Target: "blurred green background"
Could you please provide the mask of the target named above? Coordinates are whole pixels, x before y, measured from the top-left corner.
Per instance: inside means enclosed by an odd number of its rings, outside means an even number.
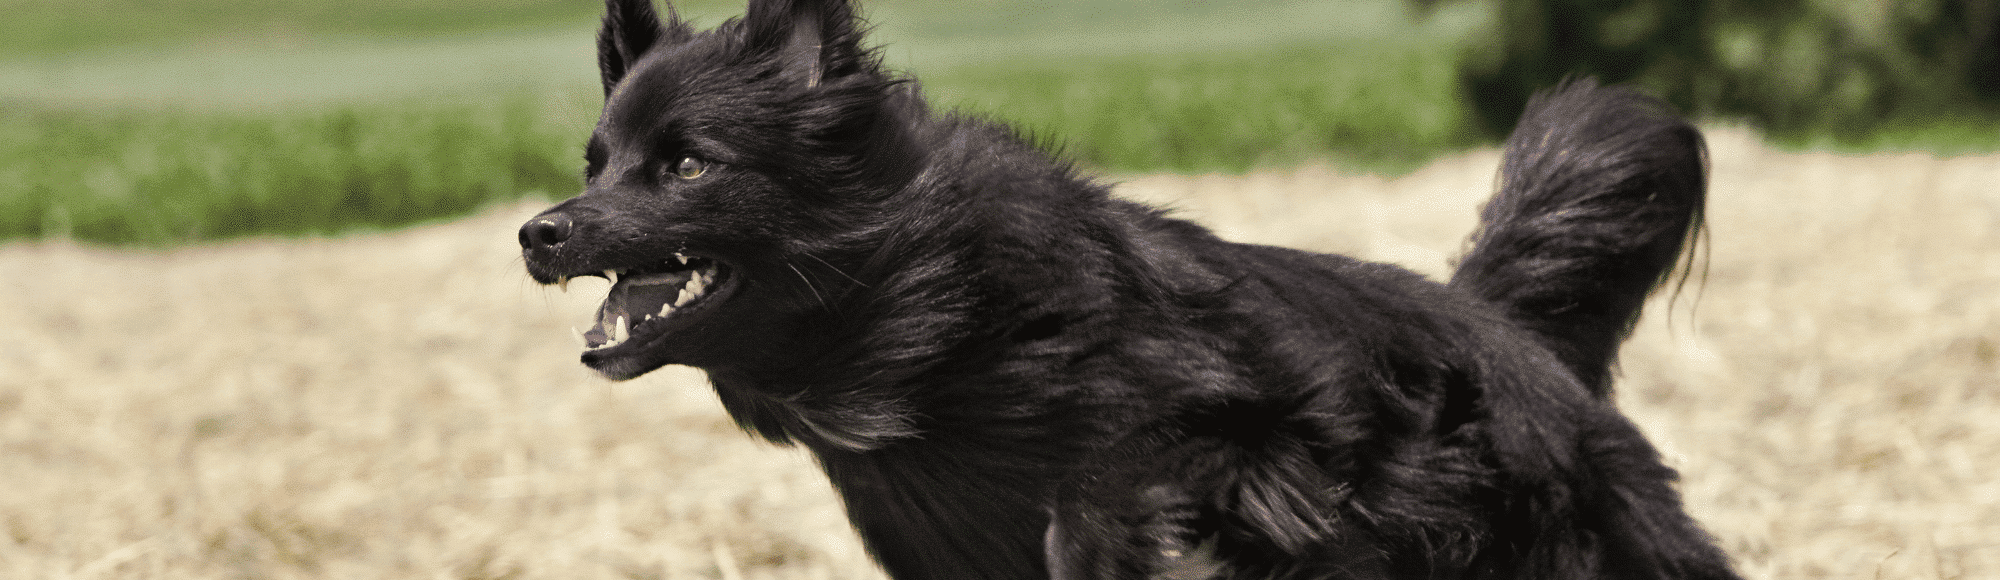
[[[1706,119],[1757,125],[1782,146],[1845,150],[1921,149],[1946,154],[2000,150],[2000,63],[1994,58],[1995,0],[1737,0],[879,0],[861,3],[890,66],[914,73],[939,107],[964,109],[1014,122],[1088,166],[1112,172],[1229,172],[1323,160],[1356,171],[1403,173],[1439,155],[1496,141],[1530,91],[1572,72],[1643,85]],[[177,0],[0,0],[0,218],[0,240],[56,237],[103,243],[158,246],[251,235],[324,235],[445,219],[525,196],[565,198],[579,186],[581,144],[599,106],[592,36],[600,3],[589,0]],[[740,1],[676,3],[699,26],[740,13]]]

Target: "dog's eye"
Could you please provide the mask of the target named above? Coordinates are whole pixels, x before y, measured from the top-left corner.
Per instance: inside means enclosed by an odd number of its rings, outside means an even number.
[[[702,176],[708,169],[708,163],[696,157],[688,156],[681,159],[677,165],[675,170],[675,174],[682,179],[694,179]]]

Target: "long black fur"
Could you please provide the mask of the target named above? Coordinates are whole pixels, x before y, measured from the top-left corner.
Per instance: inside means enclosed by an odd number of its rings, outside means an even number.
[[[1122,200],[1003,126],[963,115],[932,113],[914,83],[882,71],[844,0],[752,0],[747,16],[698,33],[640,0],[609,0],[600,46],[606,108],[586,150],[587,189],[524,225],[520,237],[529,273],[541,283],[654,263],[681,251],[727,265],[727,287],[678,317],[671,331],[583,354],[584,363],[617,380],[671,363],[704,368],[731,416],[751,434],[813,450],[874,558],[895,578],[1417,578],[1562,579],[1736,578],[1723,554],[1683,511],[1670,468],[1603,394],[1616,345],[1699,226],[1704,178],[1699,134],[1648,97],[1574,82],[1537,101],[1510,145],[1501,194],[1488,206],[1472,251],[1448,286],[1395,267],[1337,256],[1227,242],[1158,210]],[[708,163],[694,179],[674,175],[683,158]]]
[[[1510,310],[1515,319],[1542,336],[1594,393],[1607,394],[1617,347],[1637,321],[1645,295],[1673,272],[1677,259],[1695,257],[1684,249],[1699,240],[1706,189],[1705,149],[1700,134],[1653,100],[1633,92],[1596,90],[1594,81],[1584,80],[1535,97],[1508,140],[1501,172],[1501,192],[1485,207],[1473,250],[1460,264],[1450,284]]]

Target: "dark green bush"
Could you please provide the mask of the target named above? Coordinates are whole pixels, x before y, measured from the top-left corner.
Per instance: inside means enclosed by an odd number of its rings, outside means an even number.
[[[1610,83],[1638,83],[1689,112],[1706,116],[1744,118],[1778,136],[1831,136],[1837,139],[1859,139],[1884,126],[1923,118],[2000,110],[2000,0],[1899,0],[1891,2],[1812,0],[1498,0],[1497,25],[1487,42],[1478,42],[1461,65],[1465,88],[1486,129],[1497,135],[1509,129],[1530,93],[1570,75],[1595,75]]]

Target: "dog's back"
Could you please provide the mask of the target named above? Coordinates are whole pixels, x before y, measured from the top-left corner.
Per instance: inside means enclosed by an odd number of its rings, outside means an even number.
[[[1541,338],[1593,393],[1603,396],[1609,391],[1611,365],[1622,340],[1636,322],[1647,294],[1668,278],[1702,228],[1706,181],[1705,147],[1698,131],[1655,100],[1630,90],[1600,87],[1592,80],[1564,84],[1534,98],[1507,143],[1499,194],[1484,208],[1471,252],[1463,260],[1449,284],[1496,304]]]
[[[1611,363],[1649,293],[1668,277],[1702,226],[1706,172],[1701,134],[1657,101],[1631,91],[1579,80],[1538,97],[1507,144],[1500,191],[1484,210],[1471,250],[1448,285],[1434,284],[1400,268],[1278,248],[1244,245],[1161,227],[1154,248],[1182,244],[1220,284],[1208,290],[1239,316],[1215,318],[1208,332],[1244,346],[1246,388],[1164,405],[1162,425],[1096,455],[1070,498],[1060,501],[1048,544],[1055,579],[1136,577],[1119,571],[1150,570],[1157,577],[1345,578],[1349,577],[1735,579],[1726,557],[1684,512],[1670,467],[1607,399]],[[1192,558],[1211,529],[1221,556]],[[1275,443],[1326,451],[1332,462],[1306,452],[1279,453]],[[1174,276],[1192,287],[1200,276]]]

